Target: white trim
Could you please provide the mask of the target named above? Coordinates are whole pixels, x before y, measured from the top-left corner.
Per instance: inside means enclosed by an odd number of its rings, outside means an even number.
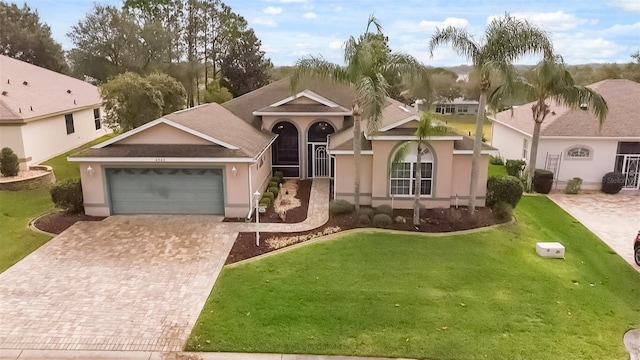
[[[263,150],[254,157],[254,161],[255,159],[257,161],[266,151],[275,141],[279,135],[280,134],[275,134],[275,135],[271,141],[267,144]]]
[[[473,155],[473,150],[453,150],[453,154],[456,155]],[[496,150],[481,150],[481,155],[491,155],[497,152],[498,152],[497,148]]]
[[[328,150],[329,154],[332,155],[345,155],[354,154],[354,151],[352,150]],[[361,150],[361,155],[373,155],[373,150]]]
[[[420,116],[416,114],[413,115],[407,118],[403,119],[384,127],[379,129],[379,131],[385,132],[398,126],[403,125],[411,121],[418,121],[420,120]]]
[[[578,136],[540,136],[540,139],[557,140],[573,140],[577,141],[582,140],[608,140],[629,141],[629,140],[636,141],[640,141],[640,137],[636,136],[626,137],[602,137],[594,136],[590,137]]]
[[[252,114],[255,116],[293,116],[291,115],[300,116],[351,116],[353,111],[345,111],[339,112],[268,112],[254,111]]]
[[[201,133],[190,128],[172,121],[163,117],[131,130],[124,133],[111,139],[91,147],[93,149],[100,149],[141,132],[159,124],[165,124],[186,132],[200,138],[232,150],[238,150],[239,148],[230,144],[226,143],[207,135]]]
[[[268,107],[277,107],[283,105],[292,101],[300,97],[305,97],[316,102],[329,107],[338,107],[346,111],[347,109],[321,96],[310,90],[306,89],[294,95],[272,104]]]
[[[388,136],[384,135],[380,136],[367,136],[365,133],[365,138],[368,140],[377,140],[400,141],[398,140],[407,141],[416,141],[420,139],[414,135],[392,136]],[[455,136],[452,135],[448,136],[430,136],[421,139],[424,141],[450,141],[463,140],[463,136]]]
[[[527,133],[527,132],[517,128],[511,125],[505,123],[492,117],[488,116],[487,117],[488,119],[492,121],[500,124],[519,133],[520,133],[529,137],[532,137],[532,134]]]
[[[253,163],[257,161],[252,158],[206,158],[178,157],[67,157],[67,161],[72,162],[91,162],[114,163],[120,162],[125,163],[156,163],[158,164],[175,163]]]

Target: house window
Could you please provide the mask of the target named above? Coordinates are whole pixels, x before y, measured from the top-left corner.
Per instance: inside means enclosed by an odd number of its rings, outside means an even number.
[[[567,150],[567,157],[570,158],[590,158],[591,156],[591,150],[585,147],[583,147],[577,146],[579,147],[574,147]]]
[[[65,116],[66,132],[67,134],[71,134],[75,132],[74,126],[73,115],[71,114],[66,114]]]
[[[526,139],[523,139],[523,143],[522,158],[524,159],[528,159],[528,139],[524,138]]]
[[[100,110],[101,109],[97,108],[93,110],[94,116],[95,131],[96,130],[100,130],[101,128]]]
[[[394,164],[391,169],[390,180],[390,195],[410,196],[415,194],[416,188],[415,170],[417,165],[416,160],[416,155],[417,147],[414,145],[402,162]],[[427,149],[421,157],[421,186],[420,191],[421,195],[432,195],[433,171],[433,157]]]

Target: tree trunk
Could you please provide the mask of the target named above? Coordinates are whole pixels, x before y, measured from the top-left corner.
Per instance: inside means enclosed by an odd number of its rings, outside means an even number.
[[[354,150],[354,160],[355,164],[354,169],[355,169],[354,180],[354,202],[355,210],[359,212],[360,206],[360,190],[361,168],[361,114],[359,106],[355,103],[353,107],[354,123]]]
[[[480,164],[482,143],[482,136],[485,114],[485,109],[488,91],[488,87],[486,90],[483,88],[480,95],[479,102],[479,109],[477,117],[472,162],[470,181],[470,187],[468,207],[471,215],[475,214],[476,200],[477,195],[476,192],[478,184],[479,168]]]
[[[418,144],[417,153],[415,173],[415,179],[416,183],[414,191],[413,217],[413,225],[418,229],[420,225],[420,206],[421,184],[421,160],[422,144],[419,142]]]
[[[531,145],[529,157],[527,177],[527,185],[528,189],[532,189],[532,180],[535,172],[537,157],[537,152],[539,140],[541,129],[541,122],[535,121],[534,130],[533,135],[531,141]]]

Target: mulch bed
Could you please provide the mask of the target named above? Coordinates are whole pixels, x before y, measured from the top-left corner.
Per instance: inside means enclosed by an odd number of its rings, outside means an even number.
[[[38,219],[33,225],[39,230],[55,234],[59,234],[71,226],[78,221],[102,221],[105,217],[90,216],[83,214],[72,214],[64,212],[56,212],[54,213],[48,214]]]
[[[396,209],[393,213],[393,218],[400,216],[406,218],[406,223],[392,223],[387,229],[399,230],[413,232],[425,232],[429,233],[459,231],[489,226],[505,222],[497,219],[489,208],[477,208],[475,219],[471,217],[466,208],[460,208],[459,210],[441,209],[422,209],[421,214],[421,225],[418,230],[412,225],[413,209]],[[255,232],[240,232],[225,263],[230,264],[273,251],[267,244],[267,240],[278,237],[287,237],[299,235],[314,234],[322,232],[327,228],[338,227],[342,230],[368,227],[360,224],[358,213],[331,217],[326,224],[318,228],[308,231],[296,233],[276,232],[260,232],[260,246],[256,246]]]

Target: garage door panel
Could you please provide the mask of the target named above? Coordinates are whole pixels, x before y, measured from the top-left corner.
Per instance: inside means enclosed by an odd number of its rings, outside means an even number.
[[[108,169],[108,178],[110,190],[112,213],[117,214],[224,214],[224,201],[222,181],[222,171],[218,169]]]

